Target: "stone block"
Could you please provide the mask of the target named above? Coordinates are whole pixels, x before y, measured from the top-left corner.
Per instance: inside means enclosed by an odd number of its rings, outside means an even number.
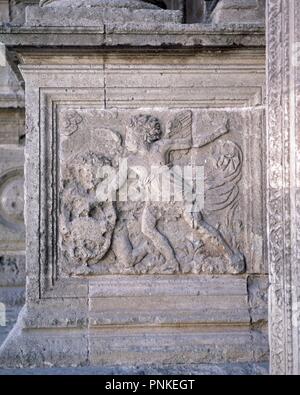
[[[53,298],[49,299],[44,299],[35,304],[27,304],[26,309],[26,315],[23,316],[22,321],[22,326],[28,329],[50,329],[54,330],[57,329],[61,330],[63,329],[76,330],[84,328],[88,329],[89,323],[88,299],[84,298],[69,298],[64,299],[60,298]],[[44,314],[46,310],[48,314]]]
[[[193,276],[192,278],[180,278],[180,276],[156,276],[152,278],[148,276],[131,276],[127,278],[116,276],[102,276],[104,277],[91,280],[89,288],[89,307],[90,327],[99,327],[109,325],[189,325],[197,323],[215,325],[220,323],[229,325],[239,323],[246,326],[249,322],[249,315],[247,301],[247,293],[245,279],[226,277]]]
[[[109,1],[96,1],[90,0],[86,1],[74,0],[72,1],[64,0],[62,1],[53,1],[40,4],[40,7],[36,6],[26,8],[26,25],[29,26],[78,26],[90,27],[108,23],[127,24],[131,22],[146,24],[150,22],[167,23],[182,23],[183,15],[182,11],[170,11],[163,10],[151,4],[140,1],[121,1],[117,0]]]
[[[84,366],[88,364],[88,339],[85,333],[76,331],[75,332],[65,331],[58,332],[48,331],[44,331],[37,337],[35,332],[26,332],[21,334],[21,330],[17,324],[8,336],[0,349],[0,366],[20,368],[27,367],[53,367],[57,366],[62,367],[66,366],[71,367]]]
[[[255,106],[263,103],[265,94],[264,81],[265,68],[264,63],[264,53],[259,51],[252,52],[236,53],[230,51],[217,57],[209,53],[194,55],[188,53],[184,56],[166,56],[150,55],[136,56],[134,60],[128,56],[126,63],[117,55],[112,54],[106,66],[106,82],[107,94],[106,99],[108,108],[138,108],[143,106],[151,108],[155,103],[157,107],[171,106],[173,108],[211,108]]]
[[[268,319],[268,296],[269,280],[267,276],[249,276],[248,281],[249,302],[251,319],[253,323],[266,323]]]
[[[76,49],[79,46],[92,49],[96,46],[111,47],[118,47],[125,45],[129,48],[146,48],[150,47],[158,49],[168,46],[173,49],[183,47],[191,49],[196,48],[214,49],[225,48],[250,48],[263,49],[265,45],[265,30],[263,25],[240,24],[233,27],[229,25],[193,24],[186,25],[173,23],[161,24],[153,22],[148,24],[139,24],[135,23],[121,24],[108,23],[104,26],[91,27],[87,28],[81,27],[37,27],[15,26],[11,28],[0,26],[0,40],[7,45],[19,47],[26,46],[31,46],[51,48],[55,41],[56,47],[65,46]]]
[[[193,327],[180,330],[179,328],[153,328],[147,331],[143,328],[130,330],[121,328],[113,333],[108,330],[103,330],[95,331],[90,333],[90,343],[91,347],[90,360],[92,365],[103,365],[112,364],[123,365],[127,363],[135,365],[139,365],[143,363],[144,359],[143,355],[147,355],[147,363],[163,365],[172,363],[176,364],[189,363],[210,363],[213,361],[219,363],[228,363],[232,361],[243,363],[252,359],[254,350],[266,342],[253,342],[251,333],[243,330],[231,330],[221,333]],[[264,361],[267,357],[267,348],[265,345],[265,353],[258,352],[256,356],[258,360]]]

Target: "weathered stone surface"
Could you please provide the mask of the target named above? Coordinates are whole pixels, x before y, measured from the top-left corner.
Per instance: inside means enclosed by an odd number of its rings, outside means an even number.
[[[9,20],[9,0],[0,0],[0,22],[3,22]]]
[[[228,324],[236,323],[248,324],[250,319],[247,303],[247,291],[244,279],[225,277],[212,278],[208,276],[193,276],[193,278],[182,279],[174,276],[157,276],[152,278],[148,276],[140,277],[133,276],[126,278],[115,276],[105,277],[92,280],[89,286],[90,292],[89,310],[90,322],[90,327],[99,327],[103,325],[123,324],[132,325],[144,325],[153,323],[167,325],[204,323],[209,324],[227,323]],[[114,303],[116,299],[120,300],[118,304]]]
[[[96,27],[104,23],[112,23],[122,24],[131,22],[147,24],[148,22],[167,23],[171,23],[182,22],[182,11],[168,11],[162,10],[152,4],[149,4],[142,1],[112,0],[108,1],[104,0],[87,0],[89,1],[75,0],[70,1],[66,0],[57,1],[48,1],[40,2],[40,7],[35,6],[26,8],[26,26],[73,26]]]
[[[8,63],[5,45],[0,41],[0,112],[4,108],[14,108],[23,107],[24,93],[21,86],[20,82],[12,70]],[[0,1],[0,29],[6,20],[8,23],[9,13],[8,1]],[[2,132],[0,127],[0,144],[3,144],[1,136]],[[4,12],[4,7],[8,11]],[[1,9],[3,10],[1,13]]]
[[[198,23],[202,21],[203,10],[205,7],[203,6],[204,0],[164,0],[162,1],[158,1],[156,2],[160,7],[172,10],[179,10],[183,12],[185,10],[186,15],[185,15],[187,23]],[[29,5],[38,5],[40,2],[40,0],[10,0],[10,16],[8,10],[8,6],[9,0],[2,0],[2,8],[3,12],[2,17],[5,22],[9,21],[13,21],[14,24],[23,24],[25,20],[25,7]],[[145,3],[153,3],[153,1],[145,1],[143,5],[139,7],[146,8],[148,4]],[[129,0],[127,3],[130,7],[133,2]],[[109,5],[113,2],[109,1]],[[136,8],[138,3],[135,3]],[[51,6],[51,3],[48,4]]]
[[[53,7],[59,7],[82,8],[88,7],[96,9],[99,8],[115,8],[138,9],[156,9],[160,8],[150,2],[139,0],[40,0],[39,6],[46,8]]]
[[[268,375],[268,363],[255,363],[251,364],[247,363],[234,364],[226,363],[224,364],[192,364],[170,365],[157,366],[153,365],[139,366],[114,366],[100,367],[74,368],[26,369],[0,369],[0,375],[73,375],[215,375],[219,376],[228,375]]]
[[[268,360],[265,308],[266,283],[264,182],[265,149],[264,140],[265,69],[263,20],[225,18],[219,28],[210,24],[180,25],[181,12],[166,11],[142,1],[40,1],[40,6],[28,7],[25,27],[19,17],[0,29],[0,38],[11,51],[16,49],[26,89],[26,167],[27,283],[26,304],[15,327],[1,348],[0,366],[12,367],[84,366],[89,365],[113,366],[148,365],[164,369],[164,365],[175,364],[263,363]],[[178,193],[181,166],[194,166],[188,177],[188,185],[195,185],[204,173],[203,206],[189,195],[180,200],[135,200],[135,190],[146,194],[160,189],[160,181],[172,179],[171,188]],[[0,292],[3,300],[17,307],[23,298],[22,288],[12,282],[13,266],[4,264],[5,281],[11,285],[9,293]],[[121,160],[128,162],[131,176],[117,185],[108,176],[121,168]],[[15,221],[17,216],[9,191],[17,191],[18,184],[12,184],[2,205]],[[125,184],[129,185],[130,197],[123,200]],[[106,191],[119,197],[109,201]],[[167,189],[159,192],[166,198]]]
[[[96,332],[91,332],[90,337],[91,351],[90,356],[91,364],[97,364],[102,365],[116,363],[123,366],[128,360],[130,364],[139,364],[143,363],[144,357],[143,355],[147,354],[147,363],[152,364],[187,363],[205,363],[213,361],[217,363],[236,361],[245,362],[253,359],[253,352],[257,347],[260,349],[256,355],[257,361],[264,361],[267,356],[268,347],[265,346],[265,353],[261,352],[261,346],[257,338],[254,343],[250,332],[234,330],[221,333],[217,333],[212,330],[208,332],[199,330],[199,328],[192,328],[181,330],[169,328],[152,328],[152,330],[134,329],[130,331],[122,329],[114,332],[103,330]]]
[[[24,304],[25,300],[25,291],[23,286],[21,287],[0,287],[0,301],[6,305],[11,306],[17,306],[15,305],[21,306]]]
[[[250,310],[251,322],[255,324],[260,323],[258,324],[266,325],[268,318],[268,297],[269,281],[268,276],[249,276],[248,281],[249,302]]]
[[[219,24],[228,23],[256,23],[263,22],[265,18],[265,0],[220,0],[216,6],[211,16],[213,23]]]
[[[139,112],[125,111],[125,110],[117,112],[91,110],[87,109],[75,111],[72,107],[69,111],[68,108],[59,112],[59,118],[58,122],[62,128],[62,150],[61,154],[62,162],[62,181],[65,185],[64,190],[62,190],[66,204],[65,209],[66,216],[71,207],[67,206],[72,203],[72,199],[77,196],[76,194],[76,188],[83,189],[80,193],[84,198],[85,191],[86,188],[91,189],[95,192],[94,180],[90,186],[87,181],[83,180],[84,184],[80,184],[80,178],[78,182],[75,174],[71,168],[68,167],[68,157],[70,152],[76,152],[76,144],[82,140],[80,140],[83,133],[86,135],[85,130],[82,128],[83,124],[89,125],[90,130],[96,130],[92,133],[92,137],[90,141],[97,141],[98,138],[103,145],[103,139],[110,145],[106,146],[102,145],[102,150],[100,144],[98,151],[93,154],[89,141],[87,143],[84,148],[87,153],[86,155],[90,155],[90,159],[78,157],[75,161],[83,161],[83,166],[85,166],[84,161],[89,160],[95,160],[96,156],[103,158],[107,150],[110,150],[110,157],[106,159],[106,162],[112,161],[116,161],[117,157],[115,156],[111,156],[112,154],[116,155],[120,149],[124,150],[124,146],[119,144],[122,139],[118,139],[118,135],[125,137],[124,133],[130,119],[134,116],[132,115],[138,116]],[[188,73],[189,69],[184,66],[178,66],[174,71],[167,68],[163,74],[158,75],[159,80],[153,83],[153,88],[148,87],[148,103],[138,97],[143,93],[143,89],[138,86],[138,82],[134,79],[128,79],[131,75],[128,76],[127,70],[131,69],[135,66],[131,65],[118,67],[118,58],[111,60],[117,63],[110,64],[108,62],[105,67],[106,69],[105,76],[100,65],[103,60],[99,58],[100,64],[93,69],[85,69],[84,66],[79,66],[83,77],[86,82],[92,72],[99,77],[94,83],[100,84],[104,84],[103,80],[105,77],[106,91],[106,96],[101,98],[101,91],[95,90],[96,98],[103,101],[103,106],[121,107],[129,100],[129,96],[122,98],[121,93],[125,91],[127,95],[130,91],[135,95],[131,95],[130,107],[140,107],[141,103],[144,105],[149,106],[152,100],[151,95],[155,96],[157,100],[161,91],[162,99],[161,106],[169,105],[165,98],[164,92],[168,89],[170,89],[170,93],[168,96],[169,103],[174,107],[190,106],[190,102],[184,103],[181,94],[181,88],[184,84],[189,85],[189,80]],[[93,221],[92,214],[90,217],[87,211],[87,220],[83,221],[85,209],[79,205],[72,214],[74,219],[70,223],[64,222],[63,217],[61,217],[61,225],[64,230],[61,241],[63,249],[67,255],[63,257],[66,263],[70,262],[70,256],[68,257],[69,251],[68,253],[69,245],[63,240],[69,237],[70,242],[70,246],[72,246],[72,238],[75,239],[72,235],[72,223],[75,219],[77,221],[80,219],[85,225],[98,226]],[[255,104],[262,98],[263,90],[261,85],[262,81],[258,78],[257,83],[258,85],[256,89],[253,88],[253,79],[250,83],[251,74],[249,74],[249,85],[251,85],[253,99],[251,97],[247,98],[243,97],[243,86],[246,82],[248,76],[244,74],[239,83],[237,78],[237,91],[239,90],[238,86],[242,86],[241,104],[244,102],[248,104],[248,100],[254,100]],[[219,119],[215,128],[222,127],[228,120],[232,124],[230,134],[235,138],[235,133],[238,137],[238,131],[241,127],[240,121],[244,115],[243,111],[240,115],[241,117],[239,120],[238,113],[229,117],[229,114],[219,112]],[[164,124],[175,119],[182,111],[166,113],[160,110],[153,114]],[[199,113],[195,110],[194,117],[194,122],[197,122],[197,117],[203,119],[207,119],[207,122],[201,125],[194,124],[194,127],[200,130],[204,130],[205,132],[211,127],[209,126],[210,120],[209,113]],[[167,88],[173,72],[175,74],[184,70],[185,71],[185,75],[181,81],[181,85],[177,87]],[[43,84],[47,83],[52,85],[47,66],[39,66],[37,69],[34,67],[41,79]],[[153,65],[151,70],[148,66],[148,70],[143,79],[145,81],[153,75],[157,75],[156,72],[157,68],[164,69],[163,65],[160,65],[158,57],[156,57],[157,65]],[[220,101],[212,102],[212,105],[219,106],[225,102],[223,95],[228,94],[228,89],[221,87],[219,91],[220,93]],[[105,269],[106,262],[104,260],[101,270],[101,265],[95,266],[95,273],[99,272],[104,273],[109,273],[109,269]],[[259,120],[259,115],[258,117],[258,125],[254,129],[256,134],[258,133],[257,139],[261,136],[263,124]],[[137,63],[135,67],[140,73],[144,73],[143,68],[137,64],[142,60],[138,57],[136,61]],[[194,68],[203,68],[197,62],[203,62],[206,57],[196,60]],[[57,68],[52,78],[53,84],[56,84],[57,78]],[[32,66],[24,66],[24,72],[28,74]],[[93,271],[93,267],[89,264],[85,264],[86,270]],[[121,100],[115,101],[110,104],[116,95],[119,97],[121,96]],[[198,98],[197,107],[202,105],[201,99],[198,94]],[[114,149],[112,146],[110,140],[115,136]],[[258,66],[252,65],[258,72],[262,66],[258,65]],[[100,131],[98,131],[97,126],[100,122],[102,123],[102,127]],[[89,263],[91,256],[86,256],[86,263]],[[66,74],[66,78],[72,80],[71,74]],[[203,89],[203,83],[201,79],[198,83]],[[79,143],[81,152],[84,152],[82,144]],[[254,151],[250,151],[254,148],[250,147],[249,155],[251,156]],[[249,88],[247,93],[245,88],[245,92],[248,96],[251,91]],[[238,169],[242,166],[241,158],[240,160]],[[232,103],[230,97],[228,100],[229,105]],[[72,65],[70,71],[76,69]],[[115,273],[114,265],[110,265]],[[75,183],[73,186],[73,177],[75,177]],[[212,78],[220,78],[218,77],[213,77],[213,69],[212,71]],[[207,93],[209,90],[209,83],[207,86]],[[66,92],[62,92],[62,99]],[[247,150],[242,154],[246,155],[248,151]],[[229,205],[235,202],[230,200]],[[72,62],[72,57],[67,61]],[[148,60],[153,62],[153,57]],[[234,62],[235,58],[234,56],[231,62]],[[89,165],[86,170],[89,171],[90,165]],[[133,232],[139,232],[132,228]],[[81,94],[85,95],[83,89]],[[92,193],[90,193],[90,197],[93,198]],[[117,72],[121,77],[116,76]],[[176,62],[178,62],[178,57],[176,57]],[[157,88],[158,84],[162,88]],[[227,145],[226,149],[231,149]],[[69,172],[73,176],[70,178]],[[89,172],[85,174],[89,177]],[[260,243],[260,248],[262,248],[262,243]],[[79,260],[84,259],[79,256]],[[193,139],[197,140],[196,135]],[[194,82],[195,86],[197,83],[195,80]],[[60,90],[58,89],[58,94],[60,94]],[[113,125],[113,131],[110,130]],[[67,268],[68,264],[63,266]],[[224,71],[228,68],[225,66]],[[225,269],[216,269],[219,270],[227,270]],[[173,61],[171,57],[169,61]],[[126,86],[126,90],[122,88]],[[216,118],[217,114],[213,114]],[[246,128],[244,124],[242,128]],[[79,237],[75,237],[76,241]],[[67,203],[69,198],[70,203]],[[93,204],[92,199],[90,204]],[[258,234],[256,239],[259,239]],[[83,270],[82,265],[80,270]],[[211,84],[214,83],[212,79]],[[195,95],[197,90],[195,88]],[[78,203],[78,196],[77,198],[77,205]],[[109,237],[108,242],[111,241]],[[206,101],[202,104],[205,105]],[[101,259],[100,255],[98,259]],[[238,151],[236,151],[238,156]]]
[[[229,26],[225,25],[213,27],[209,24],[193,24],[189,25],[175,24],[161,24],[152,22],[144,25],[132,23],[122,25],[118,24],[109,23],[104,26],[100,25],[96,27],[85,28],[81,27],[59,27],[53,28],[41,27],[7,26],[0,28],[0,40],[9,47],[19,47],[28,45],[38,47],[46,47],[50,48],[55,41],[56,46],[69,46],[77,49],[82,46],[92,48],[96,46],[111,47],[116,47],[124,45],[128,47],[147,47],[160,48],[166,46],[172,48],[184,47],[191,48],[249,47],[264,47],[265,43],[265,30],[263,24],[257,24],[254,26],[250,24],[235,24]]]
[[[18,256],[12,255],[7,255],[3,256],[0,256],[0,287],[17,286],[22,286],[25,282],[25,256],[23,255]]]
[[[144,354],[149,356],[149,363],[217,362],[234,361],[266,361],[268,348],[265,334],[251,331],[246,276],[236,276],[247,271],[265,270],[261,264],[264,245],[262,241],[263,218],[261,206],[262,196],[261,144],[264,127],[262,110],[253,108],[264,103],[264,72],[263,51],[240,51],[219,55],[195,53],[124,55],[108,53],[104,56],[63,56],[53,53],[51,57],[23,54],[25,64],[21,66],[27,88],[27,103],[31,103],[27,119],[26,175],[27,195],[27,268],[30,274],[28,281],[27,307],[19,321],[19,335],[12,333],[2,349],[3,366],[13,357],[18,366],[30,366],[30,360],[19,359],[14,352],[19,341],[25,354],[36,331],[60,328],[63,349],[64,337],[72,328],[83,331],[89,342],[89,364],[143,363]],[[192,220],[182,204],[146,204],[133,201],[113,202],[99,201],[99,188],[103,179],[101,171],[104,167],[117,168],[121,157],[135,164],[150,166],[152,162],[166,170],[175,165],[205,165],[209,179],[203,212]],[[38,349],[45,349],[43,355],[39,353],[35,366],[70,364],[70,359],[63,360],[57,348],[50,352],[48,340],[39,337]],[[83,364],[82,359],[74,355],[73,363]],[[59,157],[50,147],[58,143]],[[34,217],[29,213],[38,211],[40,217]],[[41,140],[35,139],[38,130]],[[37,229],[45,229],[41,236]],[[58,206],[56,196],[61,200]],[[78,276],[86,277],[79,281]]]
[[[194,1],[188,0],[185,4],[186,23],[197,23],[204,22],[206,19],[208,15],[207,3],[203,0]]]
[[[24,249],[25,236],[24,219],[24,184],[23,172],[24,158],[24,148],[22,147],[8,145],[0,147],[0,154],[1,158],[0,167],[0,254],[9,254],[10,252],[23,251]]]
[[[23,149],[25,129],[24,110],[24,92],[19,81],[8,64],[5,52],[5,48],[1,43],[0,54],[0,304],[3,308],[0,315],[4,322],[0,326],[0,345],[15,323],[19,312],[25,301],[25,257],[24,253],[25,243],[24,212],[24,181],[23,177],[24,157]],[[8,23],[11,18],[9,1],[0,1],[0,23]]]
[[[17,78],[13,72],[11,68],[6,62],[3,52],[3,45],[1,48],[0,77],[0,108],[19,108],[24,106],[24,93]]]
[[[30,5],[36,5],[38,4],[40,0],[1,0],[9,4],[9,8],[8,6],[9,11],[6,15],[5,19],[2,21],[5,23],[12,23],[20,25],[24,23],[25,21],[25,8]]]
[[[25,256],[19,256],[13,255],[9,256],[5,255],[6,256],[0,256],[0,345],[1,345],[15,324],[20,311],[25,302]]]
[[[37,337],[35,332],[28,331],[25,336],[20,327],[20,323],[17,323],[5,341],[1,348],[0,366],[6,365],[6,367],[29,367],[75,366],[82,366],[88,364],[88,340],[84,332],[74,332],[66,331],[58,333],[51,331],[44,331]],[[20,315],[24,314],[22,309]]]
[[[2,314],[3,322],[3,327],[1,323],[0,328],[0,345],[3,343],[15,324],[18,316],[25,301],[25,298],[22,299],[22,304],[20,305],[11,306],[5,305],[3,303],[3,311],[0,306],[0,309]]]
[[[170,364],[195,363],[229,363],[233,361],[241,363],[249,361],[264,362],[268,357],[268,349],[265,337],[260,334],[238,328],[227,328],[227,332],[221,333],[207,327],[191,327],[186,329],[154,327],[150,329],[140,328],[115,328],[112,332],[112,327],[86,331],[71,331],[62,330],[58,333],[45,330],[37,337],[35,332],[28,330],[20,332],[20,321],[7,339],[1,349],[1,366],[12,367],[24,367],[75,366],[91,365],[108,366],[112,364],[124,366],[128,365],[139,365],[145,363],[145,355],[147,355],[147,364],[161,366]]]
[[[25,121],[24,110],[18,109],[13,109],[0,109],[0,145],[5,145],[12,144],[16,145],[24,143],[25,125]]]
[[[63,129],[61,156],[61,164],[62,188],[60,194],[64,202],[62,207],[61,232],[62,270],[68,273],[101,273],[154,274],[161,273],[159,268],[171,249],[161,242],[155,226],[151,227],[149,220],[155,215],[162,219],[160,225],[174,250],[179,266],[175,271],[186,273],[242,273],[244,269],[244,259],[236,246],[246,249],[246,241],[237,240],[230,244],[233,236],[235,224],[243,222],[241,217],[232,218],[238,199],[242,200],[240,182],[243,166],[243,153],[238,142],[238,136],[234,142],[235,130],[240,129],[240,120],[234,126],[235,120],[224,112],[220,118],[219,125],[231,123],[231,138],[223,139],[216,143],[214,153],[211,147],[205,148],[200,152],[197,147],[202,146],[201,140],[195,134],[194,143],[183,140],[185,151],[185,160],[180,159],[180,153],[176,153],[176,140],[174,140],[172,162],[176,165],[189,165],[193,155],[195,165],[202,166],[204,160],[206,164],[205,174],[210,174],[210,183],[207,187],[203,215],[205,219],[199,218],[197,225],[190,226],[188,215],[184,208],[184,203],[176,203],[166,208],[164,203],[152,204],[151,210],[141,201],[136,208],[135,218],[126,218],[128,210],[134,210],[134,202],[116,203],[116,209],[111,203],[98,203],[97,198],[97,190],[102,186],[95,173],[105,166],[113,168],[119,157],[139,160],[138,155],[130,156],[129,145],[139,143],[132,134],[143,133],[135,123],[129,130],[129,122],[140,122],[142,128],[147,128],[147,122],[157,122],[158,132],[162,133],[161,125],[170,122],[179,122],[187,116],[191,119],[186,131],[192,137],[192,112],[152,112],[153,118],[131,111],[129,116],[127,111],[114,113],[93,110],[89,115],[88,111],[74,113],[68,110],[61,115],[62,125],[68,117],[67,130]],[[80,155],[69,156],[70,152],[78,152],[77,142],[82,141],[82,133],[87,133],[80,128],[83,122],[93,131],[90,141],[96,142],[98,138],[103,142],[95,152],[88,143],[84,148],[80,142]],[[208,130],[210,123],[200,125],[200,119],[210,122],[212,118],[218,119],[217,114],[195,111],[193,115],[196,131]],[[214,162],[227,155],[232,155],[235,169],[231,174],[224,168],[215,167]],[[106,84],[106,99],[110,100],[110,77]],[[168,164],[167,158],[162,155],[156,159],[163,165]],[[222,215],[232,220],[231,226],[221,220]],[[199,242],[201,235],[211,241],[207,243]],[[158,144],[171,144],[166,140],[161,139]],[[97,130],[96,125],[102,121],[102,129]],[[214,222],[218,223],[218,231],[213,230]],[[156,256],[153,247],[160,252],[161,256]],[[98,227],[98,221],[105,224],[104,228]],[[213,255],[208,252],[209,248],[215,248]],[[227,184],[222,180],[227,177],[231,177]],[[262,249],[262,240],[255,250]],[[210,140],[204,139],[204,145],[209,145]],[[259,238],[259,234],[253,233],[256,237],[255,243]],[[107,254],[111,246],[113,254]],[[126,138],[122,131],[127,128]],[[164,171],[165,178],[171,174]],[[218,199],[218,194],[223,195],[222,200]],[[220,256],[224,256],[227,262],[221,260]],[[152,213],[155,206],[158,214]],[[208,160],[209,154],[212,159],[210,164]],[[176,228],[176,236],[171,234]],[[158,99],[159,93],[153,93]],[[117,225],[117,216],[119,212],[119,221]],[[120,143],[125,140],[125,147]],[[73,129],[70,119],[74,121]],[[129,88],[125,93],[130,94]],[[151,163],[149,158],[148,170]],[[140,160],[139,164],[146,163]],[[139,149],[144,149],[140,144]],[[150,87],[148,93],[150,97]]]
[[[300,157],[299,124],[299,94],[300,68],[299,53],[300,31],[300,12],[299,3],[294,0],[267,0],[268,76],[268,95],[267,160],[267,192],[268,224],[267,236],[268,244],[268,255],[270,274],[270,307],[269,312],[270,328],[271,370],[273,374],[290,375],[300,375],[300,324],[299,292],[300,288],[299,263],[299,243],[300,219],[299,215],[300,191],[300,176],[299,161]],[[277,50],[284,47],[283,51]]]

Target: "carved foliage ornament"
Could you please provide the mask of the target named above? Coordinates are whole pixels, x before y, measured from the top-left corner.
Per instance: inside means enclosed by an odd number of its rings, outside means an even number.
[[[78,131],[79,125],[82,123],[83,119],[81,115],[76,111],[75,110],[71,110],[67,112],[66,112],[64,116],[64,118],[63,133],[67,136],[69,136]]]

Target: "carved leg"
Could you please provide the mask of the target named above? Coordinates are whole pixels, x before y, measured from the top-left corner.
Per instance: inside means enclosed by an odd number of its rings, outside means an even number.
[[[129,239],[127,228],[120,230],[119,229],[117,233],[116,230],[114,234],[113,245],[113,250],[115,253],[117,257],[119,262],[126,268],[130,268],[132,266],[131,263],[132,245]]]
[[[146,247],[148,243],[144,243],[138,247],[134,249],[131,242],[129,238],[127,227],[125,226],[123,229],[116,232],[114,237],[113,244],[113,249],[118,259],[125,268],[131,268],[140,262],[146,256],[148,252]]]
[[[132,261],[134,266],[141,262],[144,257],[148,254],[147,245],[147,241],[136,248],[135,247],[132,251]]]
[[[234,251],[227,242],[224,238],[220,231],[215,228],[209,224],[204,220],[201,212],[194,213],[186,209],[184,212],[184,218],[188,224],[200,234],[200,236],[204,243],[211,241],[216,245],[223,248],[230,259],[231,263],[231,270],[234,274],[243,272],[245,267],[244,256],[238,251]]]
[[[162,268],[165,273],[169,273],[171,274],[179,270],[179,264],[176,258],[175,253],[168,239],[158,231],[156,227],[157,221],[155,217],[151,212],[148,205],[146,205],[143,212],[142,219],[142,231],[145,236],[151,240],[157,250],[165,257],[166,261]]]

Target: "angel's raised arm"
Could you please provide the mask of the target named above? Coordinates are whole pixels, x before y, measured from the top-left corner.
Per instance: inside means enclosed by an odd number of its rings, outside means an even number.
[[[192,148],[193,144],[191,136],[186,138],[172,139],[165,139],[162,141],[163,147],[165,151],[180,150],[184,150]]]
[[[199,136],[199,138],[198,139],[194,139],[193,144],[193,148],[199,148],[211,143],[216,140],[220,137],[228,133],[230,129],[229,128],[229,121],[227,121],[225,125],[214,132],[204,136]]]

